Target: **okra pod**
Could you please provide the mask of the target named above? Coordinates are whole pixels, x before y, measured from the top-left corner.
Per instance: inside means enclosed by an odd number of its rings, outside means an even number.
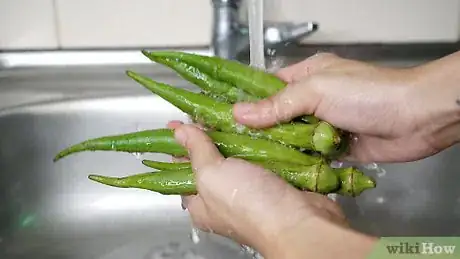
[[[232,103],[243,101],[256,101],[271,96],[288,85],[285,82],[272,74],[243,64],[236,61],[221,59],[223,58],[197,55],[180,52],[150,52],[143,50],[142,52],[146,57],[155,62],[165,65],[174,70],[186,80],[195,84],[204,90],[208,96],[220,96]],[[301,116],[301,120],[307,123],[316,123],[320,120],[312,115]]]
[[[190,168],[189,170],[183,170],[173,171],[173,170],[144,173],[132,175],[124,177],[111,177],[93,174],[88,176],[89,179],[110,186],[121,188],[132,188],[143,189],[156,192],[165,195],[190,195],[196,193],[196,187],[193,172]]]
[[[189,114],[194,120],[214,129],[221,131],[249,135],[255,138],[263,138],[279,142],[285,145],[309,150],[319,152],[325,155],[335,152],[340,145],[341,137],[337,130],[327,122],[322,121],[315,124],[296,123],[292,122],[279,125],[264,129],[252,129],[246,126],[239,124],[234,120],[232,110],[232,105],[227,103],[218,102],[209,97],[165,84],[154,81],[150,78],[139,75],[131,71],[127,71],[128,76],[149,90],[175,106],[185,113]]]
[[[254,101],[259,99],[247,93],[243,90],[225,82],[214,79],[194,66],[191,66],[185,63],[175,61],[175,60],[168,58],[150,57],[151,60],[169,67],[178,73],[181,77],[197,86],[202,90],[203,94],[228,103],[232,103],[250,101]]]
[[[199,55],[181,52],[171,51],[163,51],[151,52],[144,50],[142,53],[150,59],[163,58],[167,58],[181,62],[197,68],[217,80],[227,82],[237,87],[254,96],[261,98],[265,98],[273,95],[286,86],[286,83],[274,75],[247,65],[241,63],[237,61],[223,59],[219,57]]]
[[[162,153],[174,156],[187,156],[187,151],[175,141],[173,130],[167,129],[155,129],[125,134],[108,136],[87,140],[64,149],[55,156],[54,161],[75,153],[87,151],[113,151],[135,153]],[[279,143],[263,139],[254,139],[249,136],[245,135],[221,132],[217,131],[207,131],[206,133],[212,140],[224,157],[236,157],[248,160],[263,161],[280,161],[297,164],[311,165],[321,162],[323,158],[306,154],[292,148],[283,145]]]
[[[344,196],[356,197],[366,190],[371,189],[376,187],[376,181],[371,177],[366,175],[361,171],[353,167],[336,169],[331,167],[327,164],[321,163],[309,166],[299,165],[281,162],[259,161],[249,161],[275,173],[280,176],[292,185],[299,189],[320,193],[329,193],[334,192]],[[169,163],[167,168],[170,170],[182,170],[184,169],[191,170],[192,167],[190,162],[182,162],[180,163]]]
[[[368,189],[375,188],[376,184],[375,180],[371,177],[366,175],[361,171],[352,166],[348,168],[340,168],[335,170],[341,180],[341,186],[337,193],[341,195],[355,197],[360,195],[364,191]]]
[[[192,168],[189,167],[176,170],[172,169],[150,173],[138,174],[119,178],[96,175],[89,175],[90,179],[110,186],[126,188],[137,188],[151,190],[163,194],[175,194],[179,195],[192,194],[196,194],[196,185]],[[336,174],[333,173],[331,168],[326,165],[316,164],[317,165],[307,166],[300,172],[293,172],[285,170],[272,170],[275,173],[287,182],[300,189],[325,194],[333,192],[337,190],[339,182]]]
[[[76,144],[61,151],[55,156],[54,161],[56,161],[71,154],[84,151],[114,151],[134,153],[144,153],[148,152],[165,153],[174,156],[182,157],[187,155],[186,150],[181,145],[176,142],[170,129],[157,129],[155,130],[148,130],[124,134],[119,135],[107,136],[91,139]]]

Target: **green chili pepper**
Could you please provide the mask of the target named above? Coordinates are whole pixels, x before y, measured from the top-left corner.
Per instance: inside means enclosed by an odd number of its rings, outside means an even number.
[[[341,195],[354,197],[358,196],[367,189],[371,189],[376,187],[376,181],[371,177],[366,175],[361,171],[353,167],[346,168],[334,169],[324,163],[320,163],[316,165],[306,166],[282,162],[258,161],[248,161],[272,171],[283,178],[292,185],[299,189],[320,193],[328,193],[335,192]],[[190,162],[183,162],[181,163],[171,163],[166,167],[170,170],[181,170],[185,169],[190,170],[192,167]]]
[[[241,89],[235,87],[225,82],[216,80],[201,71],[197,68],[189,65],[185,63],[178,62],[169,58],[151,57],[151,60],[169,67],[176,71],[181,77],[192,83],[196,85],[202,89],[203,94],[225,102],[232,103],[248,101],[254,101],[259,99],[247,93]]]
[[[219,100],[223,99],[232,104],[243,101],[256,101],[271,96],[286,86],[286,83],[273,75],[235,61],[227,60],[216,57],[210,57],[184,53],[180,52],[149,52],[143,49],[142,53],[151,60],[169,67],[174,70],[185,79],[200,87],[208,96],[215,97]],[[318,123],[319,119],[312,115],[306,115],[301,117],[302,121],[308,123]]]
[[[164,99],[174,105],[182,111],[190,115],[195,120],[207,126],[221,131],[242,134],[248,134],[255,138],[263,138],[279,142],[286,145],[310,150],[320,152],[325,155],[335,152],[340,145],[340,136],[335,128],[327,122],[322,121],[316,124],[292,123],[294,122],[278,125],[270,128],[259,130],[253,129],[239,124],[234,120],[232,110],[232,105],[225,103],[218,102],[209,97],[182,89],[176,88],[169,85],[153,81],[149,78],[142,76],[130,71],[126,71],[129,76],[143,86]]]
[[[177,156],[187,156],[187,151],[180,145],[175,140],[173,131],[169,129],[156,129],[118,135],[108,136],[87,140],[69,147],[58,153],[54,159],[56,161],[64,157],[78,152],[89,151],[111,151],[145,153],[162,153]],[[254,139],[249,136],[215,131],[208,131],[207,134],[213,141],[223,156],[228,157],[236,157],[248,160],[263,161],[280,161],[297,164],[312,165],[324,160],[320,157],[311,156],[297,150],[278,143],[263,139]]]
[[[177,194],[186,195],[196,194],[196,186],[192,170],[184,170],[174,171],[162,171],[138,174],[119,178],[96,175],[93,174],[88,176],[89,179],[110,186],[122,188],[134,188],[150,190],[165,195],[173,195]]]

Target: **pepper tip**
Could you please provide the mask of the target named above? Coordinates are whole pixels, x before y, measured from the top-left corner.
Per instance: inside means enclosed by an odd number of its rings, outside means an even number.
[[[330,155],[334,154],[340,145],[341,141],[341,137],[336,129],[330,124],[324,121],[318,123],[313,136],[313,142],[315,150],[325,155]]]
[[[150,52],[148,50],[144,49],[142,49],[141,52],[144,56],[148,56]]]

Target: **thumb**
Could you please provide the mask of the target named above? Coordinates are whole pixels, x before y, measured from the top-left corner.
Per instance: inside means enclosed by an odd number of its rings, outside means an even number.
[[[268,98],[259,101],[255,103],[236,103],[233,108],[233,114],[236,121],[249,127],[260,128],[272,126],[276,124],[289,121],[298,116],[305,115],[314,114],[320,102],[320,94],[308,85],[309,80],[291,84],[276,94]]]
[[[220,164],[224,159],[216,146],[212,141],[208,135],[195,126],[191,125],[179,125],[175,130],[175,139],[183,146],[188,150],[190,160],[192,164],[194,172],[198,174],[200,172],[205,168],[211,166],[215,164]]]

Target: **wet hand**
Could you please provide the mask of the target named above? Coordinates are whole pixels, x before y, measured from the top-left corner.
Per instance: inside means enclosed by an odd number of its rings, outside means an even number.
[[[346,226],[346,221],[341,210],[334,202],[323,195],[298,191],[273,173],[243,160],[232,158],[224,158],[206,134],[197,127],[176,122],[171,122],[168,126],[175,129],[175,138],[189,151],[189,158],[192,164],[196,179],[198,194],[194,196],[184,197],[184,206],[189,212],[195,226],[205,231],[212,231],[218,234],[229,237],[239,242],[253,247],[262,253],[272,253],[271,249],[278,246],[284,236],[290,236],[299,225],[304,225],[310,222],[320,221],[339,226]]]
[[[447,87],[436,89],[431,70],[423,67],[400,69],[381,67],[357,61],[344,59],[331,54],[319,54],[279,71],[277,75],[289,85],[278,94],[254,104],[250,103],[239,103],[234,106],[234,116],[237,121],[248,126],[258,128],[268,127],[280,122],[284,122],[301,115],[312,114],[354,134],[357,140],[353,141],[348,160],[366,162],[393,162],[417,160],[436,153],[452,144],[451,138],[444,137],[439,132],[453,123],[455,116],[443,116],[456,106],[453,98],[450,104],[445,104],[450,93]]]

